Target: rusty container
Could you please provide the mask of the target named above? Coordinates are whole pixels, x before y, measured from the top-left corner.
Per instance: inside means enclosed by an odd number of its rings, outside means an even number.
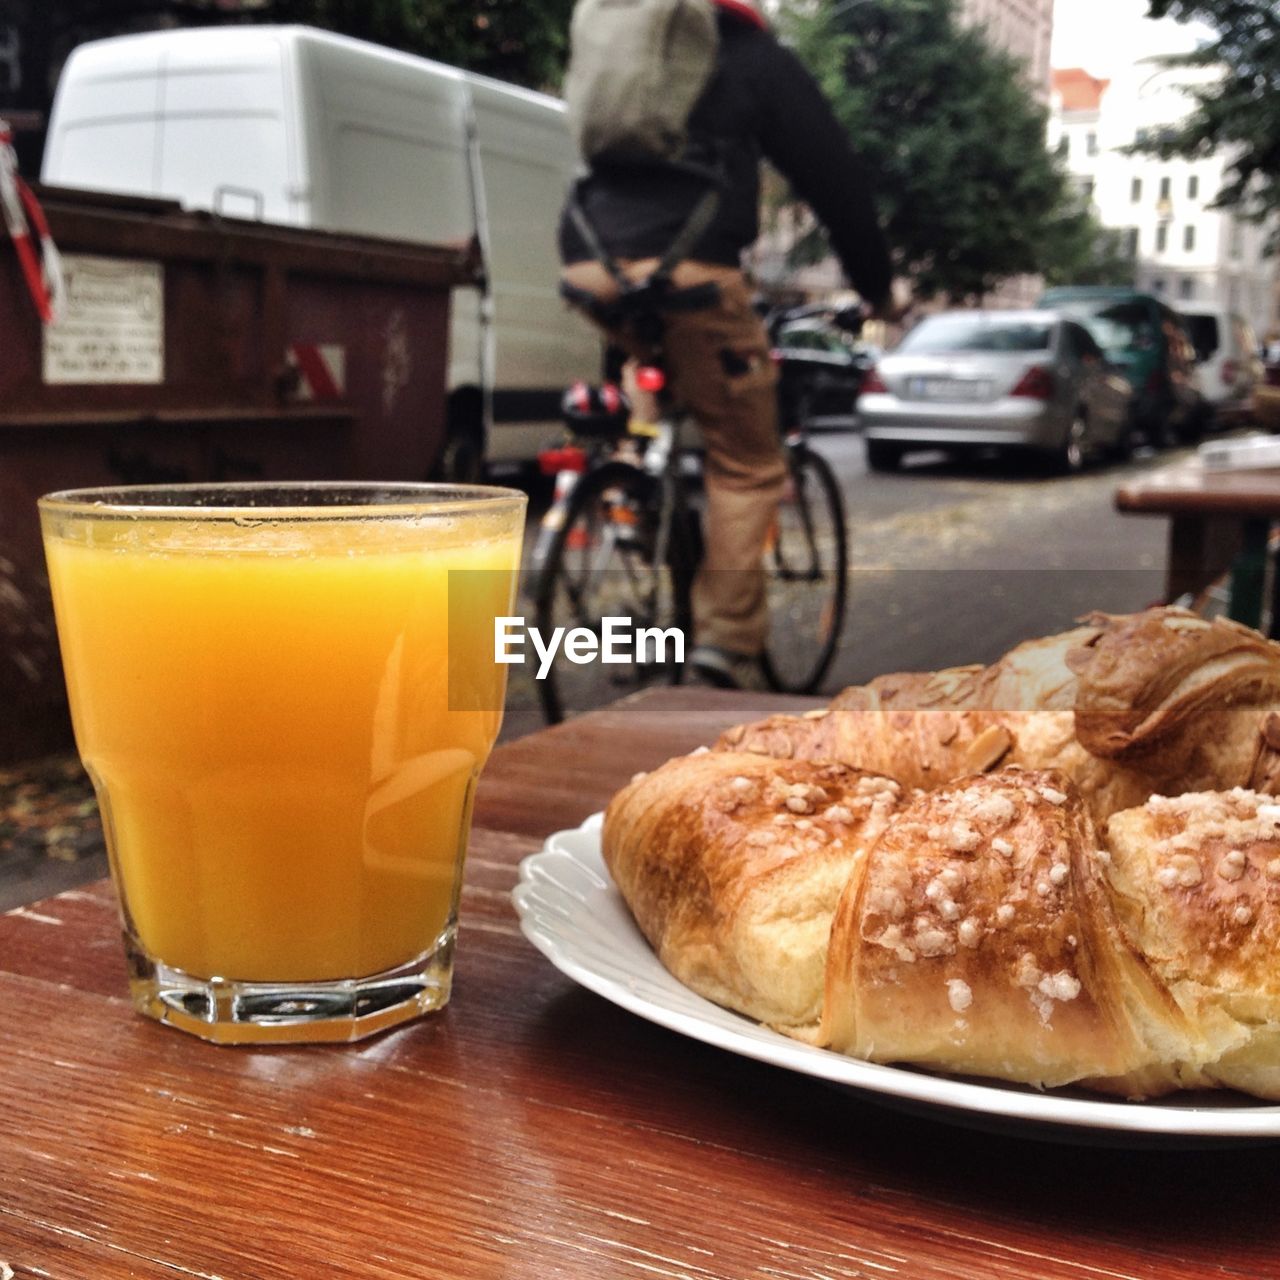
[[[444,442],[449,304],[453,288],[477,284],[480,265],[473,246],[424,246],[187,213],[171,202],[46,189],[37,191],[66,270],[68,307],[58,326],[42,327],[9,244],[0,238],[0,764],[29,759],[70,746],[71,734],[35,504],[45,491],[90,485],[267,479],[428,479]]]

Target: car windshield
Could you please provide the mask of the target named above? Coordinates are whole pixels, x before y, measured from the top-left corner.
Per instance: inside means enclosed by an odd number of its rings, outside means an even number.
[[[1042,319],[1021,317],[1006,319],[976,313],[972,315],[939,315],[926,318],[904,338],[898,349],[901,353],[928,354],[955,352],[1032,352],[1048,350],[1054,322],[1051,318]]]
[[[1109,354],[1150,350],[1155,344],[1155,329],[1147,307],[1143,302],[1136,300],[1106,302],[1101,300],[1095,302],[1083,301],[1066,304],[1060,307],[1085,325],[1101,348]]]

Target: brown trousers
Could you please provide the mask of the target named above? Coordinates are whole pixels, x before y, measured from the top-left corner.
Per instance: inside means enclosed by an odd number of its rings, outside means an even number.
[[[715,281],[721,289],[718,307],[668,315],[664,343],[665,366],[675,401],[698,421],[705,447],[705,556],[693,589],[695,641],[753,657],[764,648],[768,626],[762,553],[787,474],[777,422],[776,374],[763,324],[752,307],[749,289],[738,268],[686,261],[673,271],[677,288]],[[598,262],[568,265],[563,275],[570,284],[607,300],[617,295],[617,285]],[[623,262],[623,270],[633,279],[643,278],[657,266],[656,258]],[[610,334],[611,339],[638,360],[652,356],[621,334]]]

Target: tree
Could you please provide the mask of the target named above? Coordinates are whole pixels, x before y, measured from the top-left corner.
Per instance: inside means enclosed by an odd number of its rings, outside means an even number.
[[[269,21],[305,23],[429,57],[504,80],[536,88],[558,86],[568,53],[568,32],[573,0],[265,0],[257,15]]]
[[[1134,285],[1135,261],[1126,244],[1123,232],[1102,225],[1087,204],[1079,201],[1074,207],[1068,206],[1059,217],[1047,222],[1042,271],[1047,286],[1066,285]]]
[[[1272,0],[1149,0],[1149,16],[1204,21],[1215,29],[1215,37],[1191,52],[1164,59],[1167,67],[1221,68],[1222,76],[1187,89],[1194,105],[1188,118],[1135,145],[1134,149],[1163,156],[1199,157],[1218,152],[1228,158],[1225,180],[1211,207],[1235,209],[1242,217],[1261,222],[1280,213],[1280,11]],[[1270,238],[1270,251],[1280,248],[1280,228]]]
[[[784,31],[819,80],[874,176],[885,228],[900,270],[922,294],[943,294],[955,299],[981,297],[1005,277],[1051,270],[1055,248],[1079,243],[1084,231],[1067,176],[1045,147],[1046,112],[1030,94],[1019,62],[989,45],[980,32],[958,26],[949,0],[800,0],[785,15]]]

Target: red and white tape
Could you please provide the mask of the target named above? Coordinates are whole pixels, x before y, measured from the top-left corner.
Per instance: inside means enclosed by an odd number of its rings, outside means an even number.
[[[42,209],[34,194],[19,174],[11,127],[0,119],[0,207],[30,295],[42,322],[47,325],[57,323],[65,308],[65,290],[60,257],[52,238]]]
[[[294,399],[303,402],[308,402],[340,399],[346,392],[346,368],[345,349],[342,345],[294,342],[288,347],[287,362],[296,370],[297,378]]]

